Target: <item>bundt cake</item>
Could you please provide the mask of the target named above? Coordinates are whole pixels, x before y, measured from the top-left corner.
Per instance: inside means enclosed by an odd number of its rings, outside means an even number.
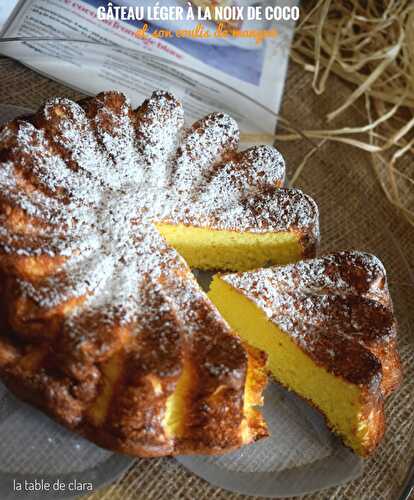
[[[217,112],[185,129],[181,104],[169,93],[157,91],[135,111],[123,94],[111,90],[77,103],[65,98],[50,99],[36,114],[12,121],[0,128],[0,307],[1,311],[0,378],[18,397],[42,409],[64,425],[104,447],[139,457],[195,453],[219,454],[267,435],[266,426],[257,409],[266,380],[264,354],[246,345],[235,335],[197,284],[188,266],[241,270],[268,263],[283,263],[314,255],[318,237],[318,213],[315,203],[299,190],[282,188],[284,165],[280,154],[269,146],[259,146],[238,153],[238,127],[230,117]]]
[[[384,432],[384,415],[383,400],[398,386],[401,376],[399,357],[396,348],[396,326],[384,268],[377,258],[369,254],[358,252],[341,252],[288,265],[235,274],[215,275],[208,294],[223,316],[248,344],[268,353],[268,369],[276,380],[310,402],[325,415],[328,425],[358,454],[365,456],[372,452],[381,440]]]

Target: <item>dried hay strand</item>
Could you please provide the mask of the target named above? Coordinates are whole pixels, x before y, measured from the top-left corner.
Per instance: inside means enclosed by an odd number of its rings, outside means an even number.
[[[385,194],[391,203],[400,209],[414,226],[414,167],[411,160],[414,149],[414,2],[410,0],[320,0],[302,3],[302,19],[296,30],[291,52],[292,59],[314,75],[312,85],[315,94],[325,93],[330,76],[334,74],[352,84],[353,90],[346,100],[326,116],[327,122],[333,124],[335,119],[358,100],[364,99],[363,115],[366,119],[365,126],[339,128],[331,127],[325,130],[303,130],[299,133],[292,129],[276,136],[280,140],[296,140],[304,136],[313,141],[314,146],[297,170],[291,182],[298,178],[311,155],[326,141],[338,141],[371,153],[373,167]],[[283,119],[282,128],[290,128]]]

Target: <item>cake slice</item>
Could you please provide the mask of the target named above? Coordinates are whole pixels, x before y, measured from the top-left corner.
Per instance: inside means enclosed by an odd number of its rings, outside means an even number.
[[[223,316],[247,343],[266,352],[268,356],[268,370],[277,381],[306,400],[323,413],[329,426],[342,438],[343,442],[361,456],[367,456],[379,445],[384,432],[384,400],[399,384],[401,377],[400,362],[396,347],[396,326],[384,268],[377,258],[369,254],[357,252],[342,252],[285,266],[234,274],[215,275],[208,294]]]

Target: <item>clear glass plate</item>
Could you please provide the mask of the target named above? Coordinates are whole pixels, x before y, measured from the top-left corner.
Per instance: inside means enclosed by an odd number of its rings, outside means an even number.
[[[76,484],[89,483],[94,491],[116,479],[132,465],[133,459],[100,448],[59,426],[43,414],[29,406],[17,400],[0,383],[0,499],[7,500],[21,497],[18,492],[12,493],[18,483],[47,481],[51,485],[52,491],[30,494],[31,499],[50,497],[76,497]],[[87,486],[83,486],[82,494],[87,493]],[[61,485],[64,484],[64,492]]]
[[[361,474],[363,469],[362,460],[345,447],[329,431],[320,415],[304,402],[275,383],[271,383],[266,392],[264,411],[272,436],[255,444],[221,457],[181,457],[177,459],[183,466],[213,484],[234,492],[272,497],[304,494],[351,480]],[[85,481],[89,478],[97,487],[111,480],[133,463],[130,458],[102,450],[65,430],[37,411],[17,401],[1,388],[0,399],[0,498],[9,498],[11,479],[17,477],[41,477],[45,475],[55,478],[67,477]],[[118,88],[107,83],[102,85],[102,67],[111,62],[110,70],[129,75],[129,81],[119,89],[127,92],[134,102],[134,87],[142,77],[138,71],[143,62],[151,67],[154,73],[161,71],[170,83],[170,89],[184,99],[203,97],[211,112],[218,109],[228,111],[251,129],[273,133],[264,124],[265,120],[256,120],[249,110],[257,104],[253,98],[239,93],[244,105],[235,107],[233,102],[220,100],[220,82],[145,52],[83,41],[53,40],[33,40],[28,43],[47,50],[47,55],[41,54],[28,58],[22,42],[4,42],[0,44],[0,51],[12,45],[16,47],[22,62],[44,73],[52,71],[58,81],[63,79],[69,70],[90,75],[81,90],[90,95],[107,88]],[[1,110],[3,121],[28,110],[4,105]],[[67,48],[67,60],[63,62],[50,54],[52,44]],[[195,272],[202,286],[207,287],[209,274]],[[274,120],[275,114],[262,106],[264,116]],[[129,57],[133,51],[136,64],[131,66]],[[197,110],[192,107],[189,111],[192,118]]]
[[[361,459],[343,445],[328,429],[322,416],[307,403],[277,384],[271,382],[264,393],[265,403],[263,411],[270,433],[270,437],[221,457],[179,457],[178,461],[193,472],[215,485],[238,493],[272,498],[296,496],[314,492],[327,487],[339,485],[358,477],[363,472],[363,464]]]

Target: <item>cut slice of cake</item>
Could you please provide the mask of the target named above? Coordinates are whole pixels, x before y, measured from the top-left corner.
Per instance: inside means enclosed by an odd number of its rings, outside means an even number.
[[[384,433],[384,398],[399,386],[401,377],[400,362],[396,347],[396,326],[384,268],[377,258],[369,254],[357,252],[342,252],[290,265],[234,274],[215,275],[209,295],[223,316],[247,343],[266,352],[268,356],[268,369],[276,380],[308,401],[323,413],[329,426],[343,439],[344,443],[362,456],[367,456],[377,447]]]

